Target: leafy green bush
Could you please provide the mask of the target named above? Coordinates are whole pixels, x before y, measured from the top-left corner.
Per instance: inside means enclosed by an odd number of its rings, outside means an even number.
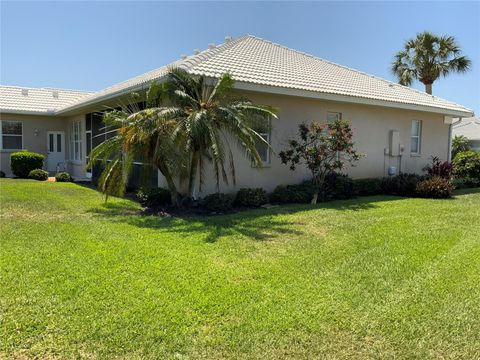
[[[232,208],[233,198],[232,196],[227,194],[221,193],[215,193],[209,195],[202,199],[200,203],[203,208],[209,211],[221,212],[230,210]]]
[[[258,207],[267,203],[268,199],[267,194],[265,190],[261,188],[243,188],[238,191],[236,196],[235,203],[242,206],[253,207]]]
[[[428,198],[447,198],[451,197],[452,191],[454,190],[454,186],[450,180],[437,176],[432,178],[421,181],[416,185],[416,192],[418,196]]]
[[[470,151],[471,149],[468,138],[463,135],[457,135],[453,138],[452,143],[452,158],[455,158],[457,154],[461,152]]]
[[[460,178],[480,180],[480,153],[475,152],[471,151],[466,151],[464,152],[459,152],[455,157],[453,161],[453,171],[455,176]]]
[[[390,177],[384,177],[382,180],[382,193],[387,195],[408,196],[415,196],[416,192],[416,187],[417,183],[423,180],[423,177],[417,174],[400,173],[402,174]]]
[[[48,180],[48,172],[44,170],[40,169],[35,169],[29,172],[31,173],[28,174],[28,178],[40,181],[44,181]]]
[[[383,178],[365,178],[363,179],[358,179],[354,180],[354,186],[355,194],[361,196],[367,196],[378,195],[383,194],[382,186]]]
[[[24,151],[20,151],[11,153],[10,157],[11,161],[10,161],[12,173],[16,176],[22,178],[27,178],[29,174],[32,170],[39,169],[43,168],[44,155],[32,152]]]
[[[305,181],[300,184],[292,185],[278,185],[270,195],[270,201],[274,203],[282,204],[295,203],[310,203],[315,192],[315,185],[310,181]]]
[[[323,201],[346,199],[352,198],[355,194],[354,189],[354,180],[347,175],[338,173],[329,173],[325,178],[323,189],[320,192],[320,200]]]
[[[4,178],[6,175],[3,171],[0,171],[0,178]]]
[[[56,182],[72,182],[73,180],[69,173],[65,172],[60,172],[55,175]]]
[[[479,187],[480,185],[480,179],[462,178],[454,177],[452,181],[452,182],[456,189],[470,188]]]
[[[147,207],[159,207],[171,205],[171,194],[169,190],[162,188],[142,188],[137,192],[137,196],[141,204]]]

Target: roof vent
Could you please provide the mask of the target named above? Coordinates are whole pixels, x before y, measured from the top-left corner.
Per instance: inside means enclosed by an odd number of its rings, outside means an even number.
[[[28,89],[22,89],[22,95],[24,96],[28,96]]]
[[[181,55],[181,59],[184,60],[187,58],[187,55],[183,55],[185,54]]]
[[[53,91],[52,94],[53,98],[58,99],[59,97],[59,92],[57,91]]]
[[[200,52],[200,50],[198,49],[194,49],[194,55],[198,55]]]
[[[225,36],[225,42],[227,42],[227,43],[233,40],[232,36]]]
[[[208,45],[209,49],[213,49],[217,46],[216,45],[215,43],[211,43]]]

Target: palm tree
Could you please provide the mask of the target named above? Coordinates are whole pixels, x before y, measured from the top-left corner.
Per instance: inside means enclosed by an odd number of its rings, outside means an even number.
[[[123,195],[135,159],[158,169],[165,178],[172,195],[172,204],[180,205],[180,191],[178,186],[185,178],[188,182],[188,196],[193,199],[195,186],[199,177],[200,191],[203,181],[205,161],[210,162],[213,167],[218,191],[221,177],[228,185],[228,176],[225,164],[228,157],[230,175],[235,183],[235,167],[230,142],[236,142],[252,160],[254,164],[261,165],[262,161],[256,147],[259,141],[269,145],[252,127],[258,122],[262,123],[271,118],[276,118],[276,112],[273,108],[254,104],[247,99],[237,97],[233,95],[233,80],[227,73],[218,80],[192,75],[181,69],[170,69],[167,81],[161,86],[153,82],[147,94],[147,109],[140,110],[130,105],[118,110],[107,112],[104,118],[105,125],[118,127],[117,134],[96,147],[89,156],[89,167],[101,163],[104,167],[98,185],[105,195]]]
[[[259,142],[263,142],[268,146],[264,139],[253,128],[257,124],[265,123],[271,118],[276,118],[276,110],[267,106],[256,105],[247,99],[234,96],[233,91],[234,80],[226,73],[217,80],[201,76],[193,75],[182,69],[177,68],[169,70],[169,80],[167,84],[170,102],[175,109],[177,126],[173,137],[180,136],[186,138],[186,152],[190,155],[189,164],[188,193],[191,199],[195,197],[195,188],[198,180],[199,188],[201,192],[204,175],[205,160],[212,163],[218,192],[221,178],[228,184],[228,176],[225,164],[228,158],[229,170],[233,183],[235,183],[235,169],[233,156],[230,143],[235,141],[255,165],[261,165],[262,161],[256,147]]]
[[[175,130],[177,125],[171,116],[175,109],[164,107],[157,107],[164,92],[158,84],[152,83],[147,95],[147,106],[146,110],[140,110],[134,100],[120,109],[106,112],[103,119],[106,127],[118,128],[116,135],[108,139],[93,149],[89,156],[88,168],[99,164],[104,168],[99,179],[99,187],[108,199],[108,195],[123,195],[135,161],[140,161],[146,165],[144,168],[158,169],[165,178],[172,197],[172,204],[179,205],[179,193],[175,180],[176,176],[186,176],[188,156],[183,152],[182,139],[179,135],[174,141],[171,135]]]
[[[466,56],[462,56],[460,48],[454,37],[450,36],[438,36],[429,32],[418,33],[415,39],[411,39],[406,42],[403,50],[398,52],[395,56],[391,69],[393,73],[397,76],[400,84],[408,86],[412,84],[413,80],[417,79],[425,85],[425,90],[428,94],[432,94],[432,85],[439,77],[448,75],[453,72],[464,73],[470,68],[471,62]]]

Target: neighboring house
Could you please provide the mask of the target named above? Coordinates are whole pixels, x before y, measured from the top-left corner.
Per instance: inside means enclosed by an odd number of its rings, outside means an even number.
[[[300,123],[313,121],[326,122],[339,118],[349,121],[354,129],[354,141],[359,151],[365,154],[356,167],[345,170],[354,178],[384,176],[391,165],[402,172],[419,172],[433,154],[446,160],[449,150],[450,125],[453,117],[469,117],[474,114],[470,109],[425,93],[249,35],[236,39],[226,38],[226,42],[220,46],[210,45],[207,50],[181,59],[169,65],[183,68],[192,73],[217,77],[228,71],[235,80],[239,94],[247,96],[256,103],[274,106],[279,109],[279,119],[271,121],[270,130],[262,133],[274,150],[261,149],[264,165],[261,169],[252,167],[251,161],[243,156],[241,149],[233,148],[236,161],[236,187],[262,187],[269,191],[279,184],[297,183],[309,176],[305,168],[293,172],[283,165],[275,154],[285,147],[288,138],[295,136]],[[164,81],[169,66],[165,66],[94,93],[49,89],[28,89],[17,87],[2,87],[0,105],[2,125],[3,148],[1,156],[1,169],[9,174],[9,151],[22,148],[47,154],[47,169],[53,172],[59,163],[66,163],[67,170],[78,178],[87,177],[85,166],[88,155],[92,148],[114,134],[115,130],[104,129],[100,111],[126,102],[131,92],[144,93],[152,80]],[[204,193],[215,191],[213,177],[205,176]],[[233,186],[222,185],[221,191],[233,191]],[[158,177],[158,184],[163,185],[163,178]]]
[[[469,145],[470,145],[473,151],[480,152],[480,118],[471,117],[469,118],[465,118],[456,122],[454,122],[452,132],[452,136],[462,135],[466,137],[469,141]]]

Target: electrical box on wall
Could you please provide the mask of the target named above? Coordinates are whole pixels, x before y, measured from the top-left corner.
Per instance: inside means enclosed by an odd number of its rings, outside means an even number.
[[[399,131],[393,130],[390,131],[389,142],[389,152],[390,156],[399,156],[400,154],[400,136]]]

